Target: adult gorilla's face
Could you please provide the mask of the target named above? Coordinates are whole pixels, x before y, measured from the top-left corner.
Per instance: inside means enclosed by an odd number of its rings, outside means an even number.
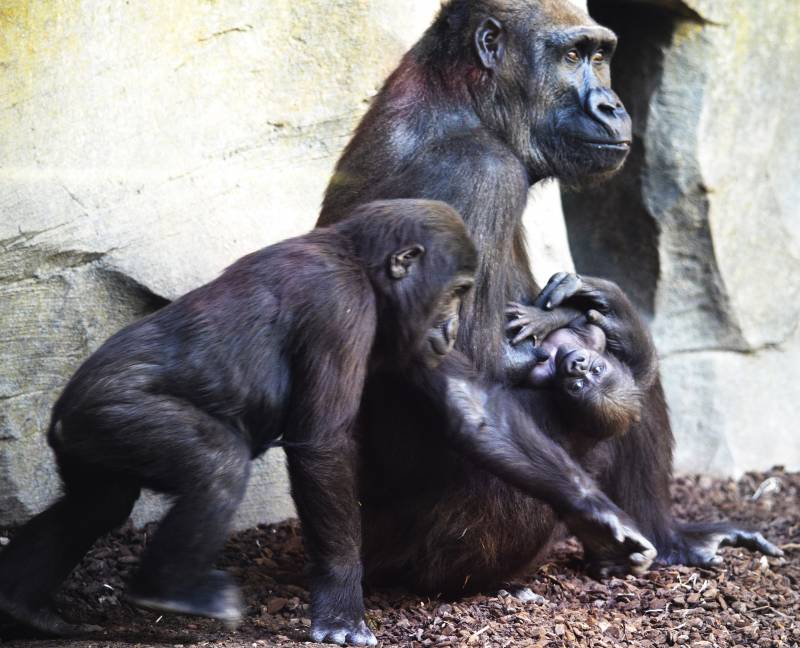
[[[610,62],[618,40],[613,32],[596,24],[590,17],[562,0],[529,0],[513,4],[513,10],[500,3],[492,7],[494,15],[482,20],[476,29],[474,37],[478,56],[490,79],[480,96],[479,107],[484,119],[500,132],[525,163],[532,182],[548,177],[557,177],[569,183],[582,183],[602,178],[619,170],[628,155],[632,137],[631,119],[611,87]]]
[[[612,174],[620,169],[630,150],[632,135],[631,120],[624,106],[611,87],[609,63],[616,46],[616,36],[609,30],[596,24],[546,32],[540,44],[533,49],[538,66],[546,71],[545,82],[540,94],[546,109],[532,124],[532,144],[540,149],[543,158],[552,174],[568,182],[574,182],[602,177]]]

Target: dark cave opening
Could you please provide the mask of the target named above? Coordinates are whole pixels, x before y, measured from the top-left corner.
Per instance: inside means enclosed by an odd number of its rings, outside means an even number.
[[[612,84],[632,116],[634,136],[631,152],[623,170],[611,180],[599,185],[578,190],[563,189],[562,197],[570,247],[578,273],[607,277],[617,282],[646,316],[652,317],[659,272],[658,239],[658,225],[646,208],[642,185],[642,175],[645,169],[646,133],[651,99],[660,81],[664,49],[670,44],[677,19],[683,18],[678,2],[672,9],[660,5],[632,0],[588,0],[588,9],[594,19],[615,31],[619,38],[618,49],[612,61]]]

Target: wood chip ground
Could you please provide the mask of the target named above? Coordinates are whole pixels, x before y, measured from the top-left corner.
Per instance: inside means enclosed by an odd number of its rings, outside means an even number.
[[[785,558],[769,559],[737,549],[724,549],[725,567],[711,570],[683,567],[656,569],[644,576],[595,582],[582,573],[580,545],[570,539],[557,546],[548,562],[520,581],[545,598],[544,604],[522,603],[509,596],[490,593],[459,600],[423,598],[396,591],[370,592],[367,598],[368,619],[383,645],[411,646],[522,647],[548,648],[582,646],[615,647],[690,646],[694,648],[800,646],[800,474],[775,469],[765,474],[748,474],[739,481],[692,477],[676,478],[673,489],[676,512],[684,519],[732,519],[759,530],[786,550]],[[157,647],[250,648],[307,645],[308,595],[303,574],[304,557],[297,523],[258,527],[238,534],[228,544],[221,565],[234,573],[242,584],[248,604],[246,621],[233,633],[215,622],[139,611],[120,601],[125,580],[137,563],[149,529],[137,531],[127,527],[98,543],[64,586],[58,598],[59,608],[69,619],[103,626],[103,632],[77,640],[35,640],[3,636],[3,648],[134,648]],[[0,544],[13,533],[0,531]]]

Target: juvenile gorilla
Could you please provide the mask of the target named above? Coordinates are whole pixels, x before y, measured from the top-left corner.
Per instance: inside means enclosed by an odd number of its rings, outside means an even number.
[[[54,612],[49,598],[98,537],[125,521],[143,487],[175,496],[175,501],[150,543],[127,595],[132,603],[150,609],[207,616],[235,623],[242,614],[239,590],[225,573],[212,569],[248,481],[250,462],[277,441],[286,446],[294,496],[312,565],[312,638],[363,644],[376,642],[363,620],[360,516],[357,489],[357,450],[354,426],[366,373],[385,364],[410,373],[437,365],[454,344],[461,298],[471,288],[477,255],[458,213],[441,202],[409,200],[377,202],[362,206],[341,223],[265,248],[240,259],[216,279],[114,335],[77,370],[53,408],[47,439],[55,452],[65,495],[21,529],[0,556],[0,612],[16,621],[53,635],[77,630]]]

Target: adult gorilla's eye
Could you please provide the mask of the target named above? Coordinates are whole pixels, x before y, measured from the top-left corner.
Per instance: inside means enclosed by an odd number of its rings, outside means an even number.
[[[576,393],[580,392],[583,387],[584,383],[583,380],[577,380],[569,384],[568,388],[571,392]]]
[[[599,363],[593,367],[592,372],[595,375],[600,375],[604,372],[605,368],[605,364]]]
[[[567,60],[572,63],[578,63],[581,59],[579,52],[575,49],[571,49],[566,55]]]
[[[596,63],[598,63],[602,62],[606,60],[606,55],[605,51],[601,49],[594,53],[592,57],[592,61]]]

